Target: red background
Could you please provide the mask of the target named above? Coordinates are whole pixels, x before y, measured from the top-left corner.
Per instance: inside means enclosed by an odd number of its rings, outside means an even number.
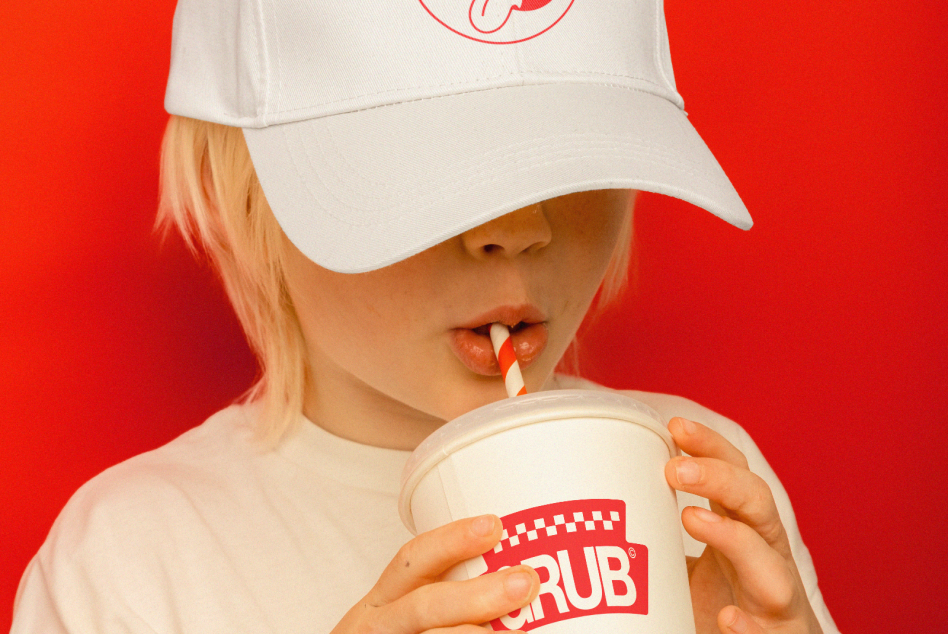
[[[611,385],[684,394],[739,421],[752,433],[787,486],[817,567],[827,603],[843,632],[943,632],[946,613],[946,430],[948,231],[948,139],[943,112],[948,91],[948,4],[943,0],[775,3],[741,0],[724,3],[674,1],[666,8],[677,78],[692,119],[735,183],[757,223],[747,234],[675,199],[645,196],[637,213],[640,281],[618,309],[601,318],[585,342],[588,376]],[[33,1],[0,3],[0,96],[0,386],[0,537],[0,627],[7,627],[17,580],[65,501],[80,484],[111,464],[166,442],[242,393],[256,373],[253,360],[211,271],[193,262],[176,238],[161,246],[152,232],[173,2]]]

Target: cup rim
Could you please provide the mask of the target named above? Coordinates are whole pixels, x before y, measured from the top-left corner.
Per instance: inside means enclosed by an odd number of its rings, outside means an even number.
[[[512,428],[567,418],[605,418],[637,424],[657,434],[669,449],[669,458],[677,455],[679,451],[661,416],[652,407],[621,393],[571,389],[533,393],[501,400],[470,411],[448,422],[430,435],[412,452],[403,470],[398,504],[401,520],[413,534],[417,534],[410,510],[410,502],[415,489],[425,475],[453,453],[475,442]]]

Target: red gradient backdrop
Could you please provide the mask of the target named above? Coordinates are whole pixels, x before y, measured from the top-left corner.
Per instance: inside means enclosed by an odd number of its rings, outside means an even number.
[[[610,385],[684,394],[739,421],[751,432],[787,486],[819,574],[827,603],[843,632],[943,632],[948,560],[941,538],[948,530],[945,499],[948,356],[948,203],[948,138],[943,111],[948,92],[948,4],[944,0],[770,3],[746,0],[719,3],[670,0],[666,8],[678,83],[693,121],[722,163],[756,219],[746,234],[682,202],[644,195],[637,214],[639,283],[618,308],[600,318],[586,338],[583,358],[590,377]],[[0,386],[0,627],[7,627],[18,578],[72,491],[107,466],[170,440],[240,394],[255,376],[255,364],[212,272],[193,262],[177,238],[161,245],[152,230],[157,191],[157,153],[165,115],[162,106],[174,2],[30,1],[0,3],[0,64]]]

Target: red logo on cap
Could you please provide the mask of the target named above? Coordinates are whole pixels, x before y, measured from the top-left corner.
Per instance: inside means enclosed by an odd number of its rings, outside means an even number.
[[[497,44],[507,44],[520,42],[534,38],[550,29],[564,17],[575,0],[420,0],[422,5],[438,22],[458,34],[476,41]]]
[[[523,564],[533,567],[540,574],[541,585],[538,597],[528,606],[491,622],[494,631],[517,630],[528,631],[551,623],[593,614],[617,613],[648,614],[648,550],[645,545],[625,542],[625,502],[618,500],[579,500],[552,504],[521,511],[502,518],[504,530],[500,543],[491,551],[483,555],[488,573]]]

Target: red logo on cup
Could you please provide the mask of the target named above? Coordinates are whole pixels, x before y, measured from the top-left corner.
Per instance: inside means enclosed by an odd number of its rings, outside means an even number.
[[[438,22],[458,34],[476,41],[497,44],[507,44],[520,42],[534,38],[550,29],[564,17],[575,0],[420,0],[422,5]]]
[[[500,544],[484,556],[488,573],[523,564],[533,567],[540,574],[541,586],[539,595],[529,606],[491,622],[494,631],[517,630],[528,631],[547,624],[588,615],[612,613],[648,614],[648,551],[645,545],[625,542],[625,502],[617,500],[578,500],[552,504],[525,510],[501,518],[504,530]]]

